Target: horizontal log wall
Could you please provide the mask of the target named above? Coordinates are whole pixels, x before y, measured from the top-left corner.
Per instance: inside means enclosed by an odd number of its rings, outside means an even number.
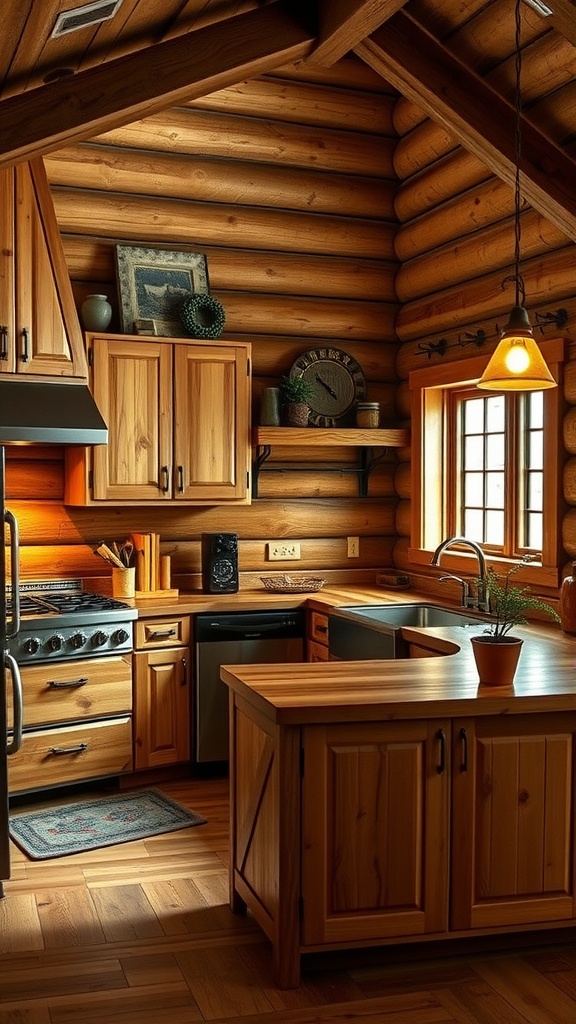
[[[331,69],[283,69],[277,74],[238,85],[50,155],[46,165],[78,309],[88,293],[107,293],[115,311],[110,331],[119,330],[114,249],[117,243],[188,249],[206,254],[211,291],[226,308],[225,338],[251,341],[253,361],[253,420],[258,423],[260,392],[275,383],[300,353],[327,342],[352,353],[365,371],[369,399],[381,402],[383,423],[400,426],[395,403],[396,384],[394,319],[398,305],[394,283],[398,262],[394,247],[396,229],[393,107],[396,97],[385,83],[359,61],[346,59]],[[250,584],[265,570],[310,570],[373,580],[375,568],[391,564],[392,548],[398,532],[397,453],[389,452],[371,476],[368,499],[359,498],[356,449],[275,450],[260,477],[259,498],[246,508],[70,509],[63,506],[64,481],[61,449],[10,453],[7,476],[10,506],[20,518],[23,575],[102,576],[106,566],[92,551],[98,540],[122,539],[132,529],[161,532],[163,553],[171,554],[176,583],[199,586],[201,532],[230,531],[239,533],[241,577]],[[269,563],[264,554],[267,539],[290,538],[300,542],[302,558],[298,563]],[[347,558],[347,534],[360,536],[360,558]]]
[[[393,119],[400,138],[393,159],[400,183],[394,202],[400,224],[394,247],[402,266],[396,278],[397,295],[402,304],[395,323],[399,344],[396,366],[400,382],[395,407],[406,416],[409,409],[408,377],[412,369],[493,351],[514,301],[514,290],[501,284],[513,271],[514,245],[514,194],[476,157],[464,151],[447,129],[436,125],[414,104],[401,97],[395,105]],[[526,302],[533,324],[542,324],[542,314],[564,314],[568,321],[560,330],[554,322],[541,326],[541,337],[576,337],[575,240],[525,204],[521,213],[521,270],[526,290]],[[526,5],[522,5],[523,70],[522,75],[523,108],[528,117],[558,145],[567,145],[576,130],[576,85],[572,80],[573,47],[561,42],[552,51],[544,20]],[[451,33],[445,44],[513,101],[515,80],[515,64],[510,29],[511,4],[506,0],[498,0],[475,17],[480,4],[467,0],[461,6],[461,23],[455,31],[450,10]],[[565,396],[569,406],[563,429],[567,460],[564,475],[564,496],[568,510],[561,526],[566,559],[576,557],[576,365],[569,361],[565,376]],[[406,494],[407,469],[398,467],[395,485],[402,500],[395,512],[399,539],[394,548],[394,563],[405,572],[411,568],[408,556],[411,495]],[[438,6],[425,0],[414,0],[418,16],[435,32],[446,30]],[[490,64],[486,63],[486,17],[490,24]],[[446,352],[441,356],[435,348],[441,341]],[[568,346],[576,357],[576,345]]]

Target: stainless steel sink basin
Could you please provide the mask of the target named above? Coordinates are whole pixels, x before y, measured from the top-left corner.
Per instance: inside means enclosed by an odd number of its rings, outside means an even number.
[[[369,606],[347,606],[341,610],[353,615],[372,620],[378,623],[388,624],[397,627],[406,626],[425,627],[459,626],[473,625],[484,622],[482,618],[470,613],[465,609],[459,611],[425,603],[412,604]]]
[[[486,624],[487,619],[470,613],[467,609],[457,610],[449,609],[427,602],[414,603],[347,606],[335,608],[329,613],[329,647],[331,656],[344,660],[359,660],[408,657],[408,644],[402,639],[401,628],[410,626],[422,628],[455,627],[466,628]]]

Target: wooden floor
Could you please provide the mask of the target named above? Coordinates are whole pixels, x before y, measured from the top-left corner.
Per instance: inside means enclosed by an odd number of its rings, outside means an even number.
[[[173,798],[208,817],[206,825],[90,853],[41,862],[30,861],[13,846],[13,878],[5,884],[6,898],[0,902],[0,1024],[181,1024],[198,1021],[285,1024],[576,1024],[576,947],[567,943],[535,949],[462,955],[394,963],[389,951],[363,951],[330,966],[307,959],[300,989],[281,993],[272,984],[270,946],[250,918],[232,915],[227,904],[228,809],[226,780],[186,780],[158,786]]]

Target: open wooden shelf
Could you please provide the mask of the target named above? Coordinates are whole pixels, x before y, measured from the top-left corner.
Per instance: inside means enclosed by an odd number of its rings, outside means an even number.
[[[369,457],[369,450],[375,448],[403,447],[410,444],[410,430],[403,428],[381,428],[373,429],[351,428],[280,427],[258,426],[253,429],[253,443],[256,448],[256,455],[253,461],[252,486],[252,496],[257,499],[259,475],[273,447],[285,446],[328,447],[354,446],[360,449],[360,464],[352,469],[335,465],[331,471],[336,472],[353,472],[358,473],[360,497],[367,497],[369,475],[385,453],[377,457]],[[283,467],[281,471],[287,471],[290,467]]]

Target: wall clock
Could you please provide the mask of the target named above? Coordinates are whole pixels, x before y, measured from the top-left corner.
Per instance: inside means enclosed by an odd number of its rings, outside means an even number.
[[[366,382],[361,368],[354,358],[342,350],[327,347],[323,347],[305,352],[295,360],[290,371],[290,376],[303,377],[315,386],[316,390],[313,398],[308,402],[310,409],[309,422],[317,426],[324,427],[343,426],[352,421],[355,403],[364,399],[366,394]]]

